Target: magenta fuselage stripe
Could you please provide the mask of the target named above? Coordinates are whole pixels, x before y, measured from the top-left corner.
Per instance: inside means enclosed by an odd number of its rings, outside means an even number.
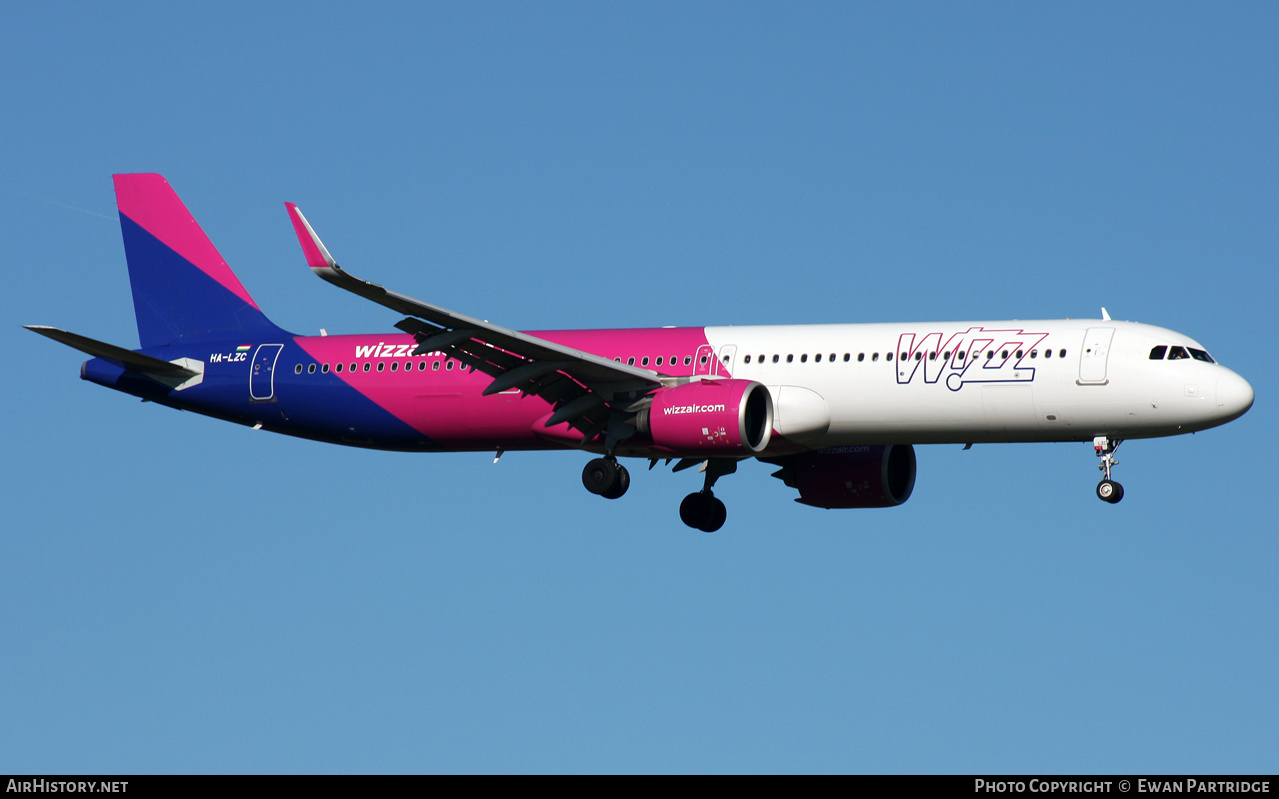
[[[137,225],[254,308],[260,310],[251,297],[177,195],[162,176],[153,174],[114,175],[118,208],[120,213],[128,217]]]
[[[295,337],[296,344],[319,365],[328,364],[330,373],[404,423],[441,445],[480,445],[486,442],[505,441],[508,448],[545,446],[546,441],[533,426],[553,410],[549,404],[536,396],[524,397],[516,390],[481,396],[493,377],[463,368],[461,363],[436,353],[413,357],[416,340],[410,335]],[[699,351],[706,355],[709,347],[703,327],[650,329],[543,331],[530,334],[559,344],[626,363],[632,357],[639,366],[645,357],[649,358],[649,367],[663,374],[677,376],[704,373],[708,365],[699,364]],[[654,364],[659,356],[664,361],[660,367]]]

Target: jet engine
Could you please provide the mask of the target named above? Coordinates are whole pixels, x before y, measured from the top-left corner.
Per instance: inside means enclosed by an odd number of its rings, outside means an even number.
[[[683,457],[739,456],[748,457],[762,452],[768,445],[773,429],[773,403],[767,388],[758,382],[742,380],[713,380],[707,379],[660,390],[652,396],[652,405],[637,413],[636,426],[640,433],[651,437],[653,450]]]
[[[774,475],[801,493],[796,502],[820,508],[860,508],[889,507],[903,504],[912,494],[916,476],[916,457],[912,445],[879,445],[875,446],[843,446],[808,452],[771,461],[783,467]]]

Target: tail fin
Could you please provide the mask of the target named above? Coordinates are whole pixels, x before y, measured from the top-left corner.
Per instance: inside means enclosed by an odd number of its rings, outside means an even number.
[[[182,341],[278,338],[289,335],[266,318],[163,176],[156,174],[130,174],[113,176],[141,346],[148,349]]]

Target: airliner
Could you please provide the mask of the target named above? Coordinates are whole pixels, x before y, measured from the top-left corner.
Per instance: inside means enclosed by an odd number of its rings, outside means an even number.
[[[316,276],[402,315],[393,333],[296,336],[268,320],[162,175],[122,173],[114,182],[141,347],[127,349],[46,325],[27,328],[93,356],[81,366],[81,378],[152,402],[261,429],[344,446],[422,452],[572,449],[591,455],[581,475],[587,491],[611,500],[625,495],[631,478],[622,458],[700,469],[703,487],[682,501],[679,515],[687,526],[710,533],[723,527],[728,512],[711,489],[747,459],[762,460],[804,505],[827,509],[889,507],[905,503],[915,489],[916,445],[1092,441],[1102,476],[1095,494],[1110,504],[1123,498],[1123,487],[1112,479],[1116,448],[1125,440],[1187,434],[1221,425],[1243,415],[1255,400],[1251,385],[1187,336],[1165,328],[1112,320],[1103,307],[1100,319],[694,327],[519,332],[424,302],[355,277],[339,266],[296,205],[285,204],[306,261]]]

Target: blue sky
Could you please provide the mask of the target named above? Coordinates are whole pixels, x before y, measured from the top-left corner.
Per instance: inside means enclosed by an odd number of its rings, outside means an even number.
[[[5,523],[0,543],[0,772],[1262,772],[1279,767],[1279,546],[1275,533],[1276,378],[1264,338],[1279,291],[1279,9],[1268,3],[845,3],[179,4],[18,3],[0,30],[0,233],[8,282],[0,298],[9,430],[0,472]],[[271,319],[294,332],[389,332],[398,316],[317,281],[306,269],[281,203],[297,202],[343,265],[409,295],[518,328],[1094,317],[1100,312],[1184,331],[1253,383],[1257,404],[1243,419],[1200,435],[1125,444],[1116,473],[1128,492],[1118,507],[1095,499],[1095,458],[1086,444],[922,448],[915,496],[902,508],[858,512],[806,509],[758,463],[718,483],[730,520],[713,536],[685,529],[675,511],[698,477],[636,467],[627,497],[607,503],[580,487],[581,453],[403,455],[324,447],[145,404],[78,380],[79,354],[19,328],[46,323],[131,347],[137,342],[110,174],[163,172]]]

